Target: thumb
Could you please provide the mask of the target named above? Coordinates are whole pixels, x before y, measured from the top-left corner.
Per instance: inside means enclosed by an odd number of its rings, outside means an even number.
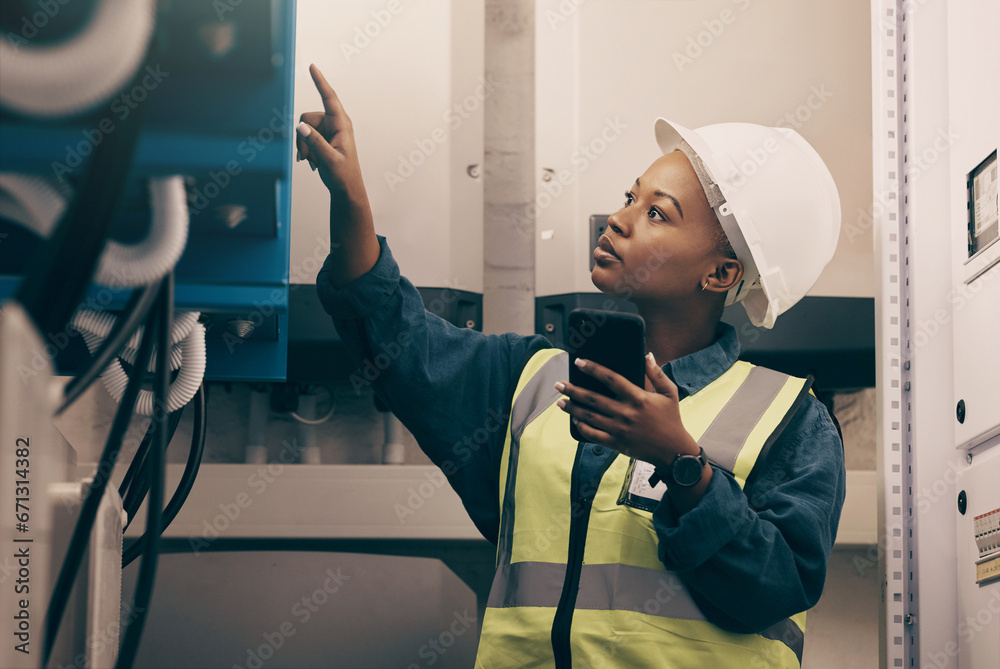
[[[309,155],[310,159],[330,165],[332,165],[334,158],[337,154],[320,132],[305,122],[300,122],[296,129],[299,136],[309,149]]]
[[[678,393],[676,384],[663,372],[662,368],[658,365],[652,352],[649,352],[645,358],[646,364],[646,374],[655,392],[665,395],[674,399],[678,399]]]

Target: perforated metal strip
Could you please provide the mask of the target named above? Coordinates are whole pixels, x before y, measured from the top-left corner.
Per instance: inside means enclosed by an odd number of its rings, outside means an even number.
[[[883,582],[882,632],[884,637],[883,667],[919,667],[917,624],[916,564],[912,549],[915,544],[913,516],[910,385],[911,335],[909,317],[909,238],[907,154],[910,148],[907,135],[908,43],[906,39],[907,24],[904,0],[877,0],[873,2],[874,146],[875,197],[873,208],[881,300],[879,312],[879,395],[883,418],[880,437],[880,465],[883,487],[879,509],[879,551]]]

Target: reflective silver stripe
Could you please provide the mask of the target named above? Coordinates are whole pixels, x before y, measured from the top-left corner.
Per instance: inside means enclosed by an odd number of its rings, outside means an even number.
[[[629,610],[663,617],[690,620],[706,620],[675,573],[621,564],[590,564],[582,566],[579,590],[575,608],[599,610]],[[491,591],[487,606],[495,608],[519,606],[556,607],[561,596],[566,568],[565,564],[525,561],[502,565],[504,579],[495,579],[494,584],[504,584],[504,589],[495,588]]]
[[[575,608],[594,610],[627,610],[664,618],[700,621],[707,621],[678,576],[674,572],[657,570],[620,564],[591,564],[582,566],[579,590]],[[564,564],[526,561],[512,564],[505,561],[498,570],[486,605],[491,608],[522,607],[557,607],[561,595],[566,568]],[[783,643],[795,653],[801,663],[804,635],[795,622],[786,618],[759,634],[763,637]]]
[[[547,607],[555,608],[558,604],[561,595],[566,569],[566,564],[538,562],[520,562],[512,564],[505,562],[498,569],[488,598],[487,607],[502,608],[520,606]]]
[[[555,355],[544,363],[527,383],[515,399],[511,408],[511,441],[507,475],[498,544],[498,568],[491,591],[491,599],[501,577],[502,565],[510,563],[514,519],[515,491],[520,439],[527,425],[557,400],[560,394],[554,388],[554,383],[568,376],[568,354],[564,352]],[[545,354],[547,349],[535,354]],[[503,590],[507,590],[507,585],[502,585]]]
[[[563,352],[546,361],[528,382],[515,400],[511,412],[511,422],[512,444],[519,441],[522,434],[527,425],[556,401],[561,394],[554,389],[555,382],[568,379],[568,354]]]
[[[672,572],[621,564],[596,564],[583,566],[576,607],[581,609],[626,610],[664,617],[689,620],[706,620],[677,575]]]
[[[719,412],[697,443],[704,449],[709,460],[728,471],[732,472],[739,454],[752,431],[768,409],[789,378],[786,374],[760,367],[754,367],[723,409]]]
[[[804,644],[804,633],[794,621],[790,619],[786,619],[759,633],[762,636],[769,639],[778,641],[789,647],[796,655],[796,656],[801,667]]]

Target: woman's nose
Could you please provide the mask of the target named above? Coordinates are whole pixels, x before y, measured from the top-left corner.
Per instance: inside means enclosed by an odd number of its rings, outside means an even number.
[[[608,228],[612,229],[619,235],[623,237],[627,237],[630,235],[631,227],[627,220],[628,218],[623,208],[612,214],[608,218]]]

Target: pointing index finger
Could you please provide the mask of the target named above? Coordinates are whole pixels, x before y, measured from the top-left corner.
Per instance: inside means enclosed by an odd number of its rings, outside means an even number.
[[[342,117],[347,115],[336,93],[327,81],[322,73],[315,64],[311,64],[309,70],[315,84],[321,96],[326,114],[337,117]]]

